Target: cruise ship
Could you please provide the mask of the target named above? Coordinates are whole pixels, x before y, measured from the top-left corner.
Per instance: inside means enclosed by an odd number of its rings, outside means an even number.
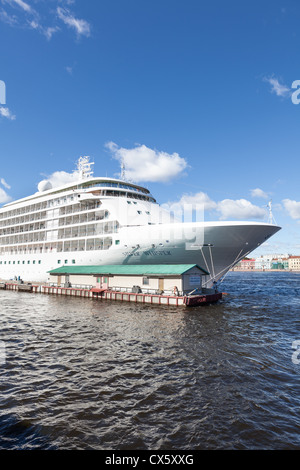
[[[177,220],[170,212],[159,205],[148,189],[128,181],[123,176],[119,179],[93,176],[92,165],[88,157],[80,157],[76,171],[77,181],[58,187],[52,187],[49,182],[40,187],[38,192],[30,196],[6,204],[0,210],[0,278],[5,280],[18,279],[28,282],[47,282],[50,270],[68,265],[157,264],[196,264],[210,273],[207,288],[222,278],[237,263],[278,231],[281,228],[271,223],[225,221],[207,222],[209,221],[184,222]]]

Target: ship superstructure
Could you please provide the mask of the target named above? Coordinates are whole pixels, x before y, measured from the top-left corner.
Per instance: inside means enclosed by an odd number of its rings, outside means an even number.
[[[94,177],[88,157],[80,157],[77,169],[77,181],[63,186],[53,188],[47,182],[33,195],[7,204],[0,209],[0,278],[5,279],[20,278],[26,281],[47,281],[49,271],[63,265],[130,264],[172,264],[195,263],[210,272],[210,284],[222,277],[236,263],[281,228],[272,224],[250,222],[180,222],[158,204],[148,189],[125,180],[105,177]]]

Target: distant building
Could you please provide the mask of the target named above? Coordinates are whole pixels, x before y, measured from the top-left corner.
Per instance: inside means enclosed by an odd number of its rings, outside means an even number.
[[[271,269],[282,270],[288,269],[288,259],[283,259],[283,258],[281,259],[274,259],[272,260],[272,264]]]
[[[273,270],[300,271],[300,255],[280,254],[270,254],[266,255],[262,255],[256,259],[252,258],[246,258],[240,261],[232,270],[239,271],[264,271]]]
[[[262,256],[256,259],[255,262],[255,270],[262,271],[266,270],[270,270],[272,267],[273,256],[271,255],[262,255]]]
[[[253,258],[250,259],[246,258],[241,261],[241,268],[244,270],[254,270],[255,268],[255,259]]]
[[[287,256],[286,258],[282,258],[281,262],[283,266],[284,271],[285,270],[289,270],[289,259]]]
[[[290,256],[289,254],[269,254],[267,255],[263,255],[260,257],[256,259],[255,265],[255,269],[261,271],[275,269],[289,269],[289,265],[288,260]]]
[[[289,259],[290,255],[288,254],[284,254],[286,255],[280,255],[282,256],[278,257],[278,267],[277,269],[289,270]]]
[[[292,271],[300,271],[300,256],[290,256],[288,260],[288,269]]]
[[[255,260],[254,258],[248,259],[250,258],[246,258],[242,260],[234,267],[234,270],[247,271],[251,270],[255,270]]]

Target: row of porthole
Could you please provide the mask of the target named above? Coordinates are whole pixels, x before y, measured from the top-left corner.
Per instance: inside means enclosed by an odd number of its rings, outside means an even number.
[[[21,261],[0,261],[0,265],[3,264],[26,264],[26,262],[24,259],[21,263]],[[33,259],[32,264],[41,264],[41,260],[38,260],[37,263],[35,259],[34,261]],[[29,259],[27,262],[27,264],[30,264],[31,263]]]
[[[76,260],[74,259],[72,259],[72,264],[75,264],[76,262]],[[62,260],[58,260],[57,263],[60,264],[62,263]],[[68,260],[64,260],[64,264],[68,264]]]
[[[27,263],[26,262],[24,259],[21,263],[21,261],[0,261],[0,265],[5,264],[3,265],[10,264],[14,264],[12,265],[19,264],[17,265],[23,264],[41,264],[42,262],[41,260],[35,261],[37,260],[31,260],[33,261],[27,260]],[[58,260],[57,263],[60,264],[62,263],[62,260]],[[64,264],[68,264],[68,260],[64,260]],[[76,262],[73,258],[72,263],[73,264],[77,263]]]

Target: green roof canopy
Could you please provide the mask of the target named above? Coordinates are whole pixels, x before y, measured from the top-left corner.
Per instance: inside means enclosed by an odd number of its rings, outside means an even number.
[[[204,274],[209,274],[207,271],[195,264],[164,265],[160,264],[158,265],[91,265],[65,266],[49,271],[49,273],[53,275],[60,274],[77,274],[98,275],[102,274],[107,275],[148,275],[181,275],[192,268],[197,267]]]

